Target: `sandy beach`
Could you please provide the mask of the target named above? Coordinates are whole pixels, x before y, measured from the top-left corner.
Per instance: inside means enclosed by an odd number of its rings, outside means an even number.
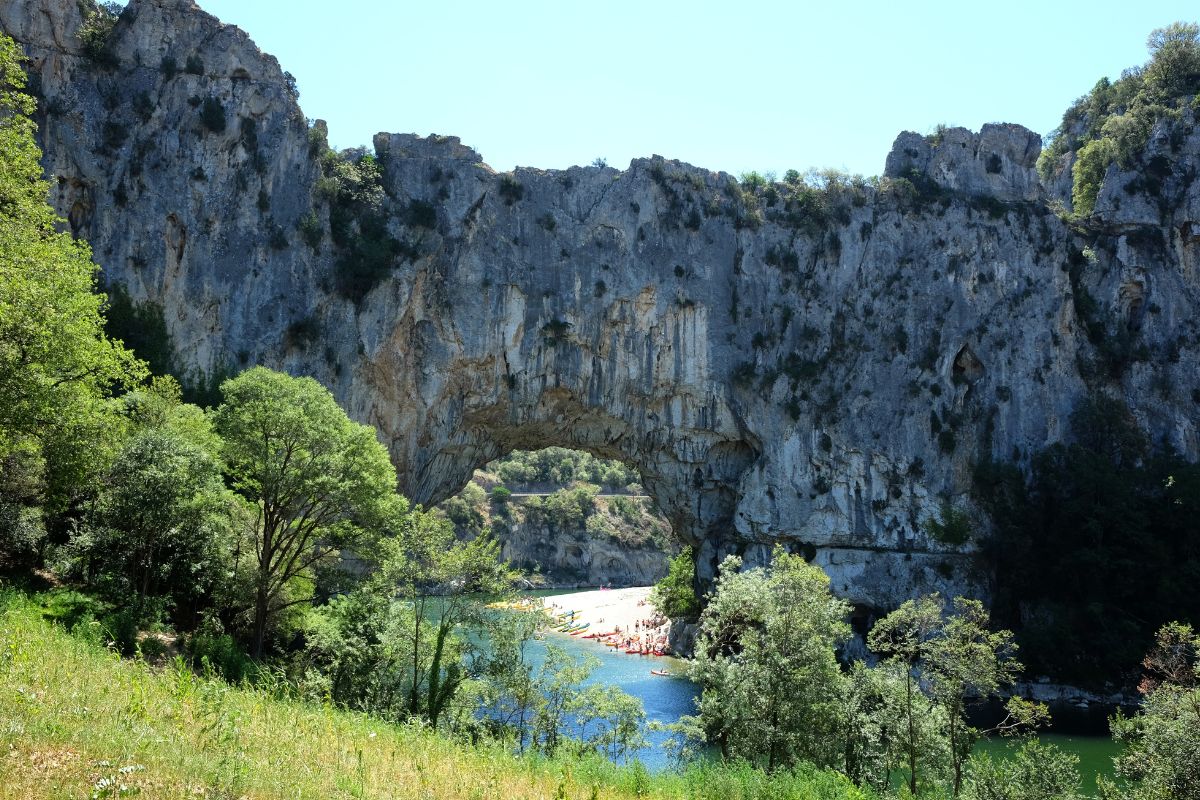
[[[615,634],[607,638],[636,649],[649,649],[665,647],[670,623],[649,604],[650,586],[592,591],[542,597],[546,611],[557,616],[565,615],[577,624],[587,623],[588,627],[577,638],[602,634]]]

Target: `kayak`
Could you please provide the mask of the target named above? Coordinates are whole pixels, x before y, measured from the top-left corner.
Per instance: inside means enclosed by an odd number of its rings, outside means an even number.
[[[663,669],[653,669],[649,672],[655,676],[670,676],[671,674],[669,670]]]

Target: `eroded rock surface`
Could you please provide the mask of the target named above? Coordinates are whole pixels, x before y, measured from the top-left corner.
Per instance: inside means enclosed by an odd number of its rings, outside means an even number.
[[[966,547],[935,542],[921,525],[945,503],[967,505],[972,465],[983,458],[1018,459],[1064,436],[1071,409],[1091,390],[1123,397],[1155,441],[1200,458],[1200,339],[1196,319],[1200,301],[1200,138],[1188,118],[1150,144],[1163,150],[1159,177],[1109,171],[1091,224],[1074,231],[1046,208],[1063,186],[1043,187],[1034,170],[1040,138],[1015,124],[898,138],[882,182],[819,194],[818,203],[788,202],[769,186],[752,192],[730,177],[659,157],[635,160],[626,168],[522,169],[500,176],[454,137],[376,136],[387,231],[400,244],[386,276],[358,298],[337,289],[347,250],[330,241],[330,203],[321,189],[321,127],[309,127],[277,61],[188,0],[131,0],[112,34],[113,68],[101,68],[80,54],[76,0],[20,0],[0,4],[0,26],[21,41],[28,53],[55,205],[77,235],[89,238],[108,281],[163,310],[180,367],[209,374],[257,363],[313,375],[330,386],[352,415],[379,428],[399,470],[402,490],[420,503],[435,503],[461,488],[476,468],[512,449],[561,445],[632,463],[681,538],[698,546],[701,579],[730,551],[761,563],[775,541],[809,553],[830,572],[836,591],[863,605],[885,608],[918,591],[979,589]],[[312,212],[323,232],[313,248],[300,232]]]

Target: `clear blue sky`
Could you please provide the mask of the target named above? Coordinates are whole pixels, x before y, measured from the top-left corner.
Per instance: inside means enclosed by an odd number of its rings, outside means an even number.
[[[1153,28],[1200,16],[1200,5],[1172,0],[883,2],[868,0],[729,2],[519,0],[391,2],[387,0],[197,0],[204,9],[241,28],[297,78],[305,115],[328,120],[334,147],[368,144],[376,131],[455,134],[499,171],[516,165],[560,168],[604,157],[614,167],[656,153],[729,173],[832,167],[870,175],[880,173],[891,142],[900,130],[931,131],[939,122],[977,128],[985,122],[1017,122],[1044,134],[1056,126],[1064,109],[1102,76],[1117,77],[1123,69],[1146,61],[1145,38]]]

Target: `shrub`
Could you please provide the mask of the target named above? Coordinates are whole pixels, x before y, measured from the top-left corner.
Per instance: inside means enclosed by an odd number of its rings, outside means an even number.
[[[747,388],[752,385],[757,374],[757,370],[753,362],[746,361],[738,364],[734,369],[731,375],[731,379],[735,385],[741,388]]]
[[[187,650],[193,665],[205,674],[215,674],[234,684],[251,681],[257,676],[258,670],[257,665],[239,646],[232,636],[224,632],[219,622],[209,619],[204,622],[190,640]]]
[[[120,149],[128,138],[128,130],[126,126],[114,121],[109,121],[104,124],[102,132],[102,141],[105,151],[111,154]]]
[[[1082,215],[1092,214],[1106,171],[1116,158],[1116,150],[1114,141],[1105,137],[1087,143],[1078,152],[1076,161],[1072,168],[1074,184],[1072,191],[1072,203],[1075,213]]]
[[[497,506],[502,506],[506,504],[510,501],[512,494],[510,490],[502,486],[495,486],[491,492],[489,498],[492,503]]]
[[[218,99],[210,96],[203,101],[201,112],[201,120],[205,128],[212,133],[224,133],[227,125],[224,107]]]
[[[171,80],[178,72],[178,63],[174,56],[166,55],[161,59],[160,66],[160,71],[163,73],[166,80]]]
[[[932,538],[941,543],[954,546],[959,546],[966,543],[970,537],[972,530],[972,520],[968,513],[947,503],[943,503],[937,517],[931,517],[924,523],[923,528]]]
[[[269,226],[268,244],[274,250],[283,250],[290,246],[285,232],[278,224],[271,222]]]
[[[406,209],[405,218],[408,225],[434,230],[437,225],[437,216],[436,207],[431,203],[421,200],[413,200]]]
[[[511,175],[505,175],[501,177],[499,185],[499,194],[504,200],[506,205],[510,206],[522,199],[524,195],[524,186]]]
[[[293,321],[288,327],[285,334],[285,342],[289,348],[306,348],[319,339],[322,331],[320,321],[314,316],[310,315],[298,320]]]
[[[297,225],[303,239],[313,251],[317,251],[320,247],[321,242],[324,236],[324,226],[315,211],[311,211],[301,219]]]
[[[118,62],[111,48],[111,36],[122,10],[122,5],[115,2],[104,2],[96,3],[91,0],[86,0],[82,3],[83,21],[77,32],[85,56],[94,64],[106,69],[114,68]]]
[[[569,322],[557,318],[545,324],[542,329],[543,341],[547,346],[554,347],[564,341],[572,326]]]
[[[191,54],[186,61],[185,71],[190,74],[202,76],[205,70],[203,62],[197,54]]]

